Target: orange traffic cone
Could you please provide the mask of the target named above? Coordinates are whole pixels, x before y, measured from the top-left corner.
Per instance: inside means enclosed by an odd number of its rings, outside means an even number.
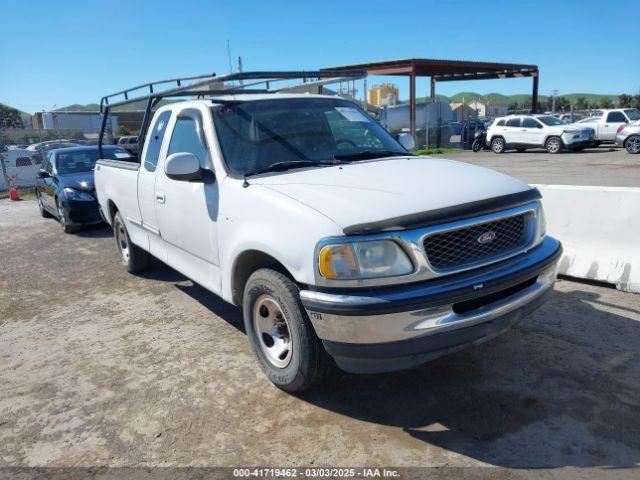
[[[10,177],[9,182],[9,196],[11,201],[17,201],[21,200],[17,189],[14,183],[13,182],[13,178]]]

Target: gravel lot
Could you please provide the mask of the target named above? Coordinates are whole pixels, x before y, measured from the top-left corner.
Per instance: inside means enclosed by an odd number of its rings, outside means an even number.
[[[34,201],[0,204],[0,467],[19,466],[320,466],[492,466],[512,468],[601,467],[631,467],[640,464],[640,295],[561,280],[551,301],[521,325],[497,339],[411,371],[377,376],[337,375],[323,390],[296,397],[278,391],[265,379],[253,359],[243,332],[240,312],[160,263],[144,276],[127,275],[120,266],[110,229],[98,228],[65,236],[54,220],[40,218]],[[483,153],[475,156],[498,161],[498,156]],[[502,162],[527,154],[499,156]]]
[[[445,155],[450,158],[494,169],[521,179],[529,183],[575,185],[630,187],[640,187],[640,155],[630,155],[623,149],[615,149],[603,146],[598,148],[587,149],[582,152],[574,153],[564,152],[560,154],[552,155],[547,153],[543,150],[528,150],[522,153],[511,151],[498,155],[490,151],[483,151],[476,153],[469,151]]]

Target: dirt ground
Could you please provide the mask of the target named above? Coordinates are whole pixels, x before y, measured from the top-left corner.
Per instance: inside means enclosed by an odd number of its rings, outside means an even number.
[[[629,187],[640,187],[640,155],[630,155],[623,149],[614,149],[607,146],[602,146],[598,148],[590,148],[578,153],[566,152],[554,155],[547,153],[543,150],[530,150],[520,153],[511,151],[498,155],[490,151],[483,151],[476,153],[469,151],[463,151],[459,153],[447,154],[445,157],[494,169],[523,180],[528,183],[546,184],[602,186]]]
[[[243,332],[240,312],[159,262],[144,276],[129,275],[121,268],[110,229],[102,227],[66,236],[54,220],[40,218],[35,201],[0,202],[0,466],[401,466],[470,467],[485,466],[527,469],[573,467],[631,467],[640,465],[640,296],[601,287],[561,280],[550,302],[510,332],[490,342],[441,359],[409,372],[372,376],[337,375],[323,389],[296,397],[275,389],[258,370]]]

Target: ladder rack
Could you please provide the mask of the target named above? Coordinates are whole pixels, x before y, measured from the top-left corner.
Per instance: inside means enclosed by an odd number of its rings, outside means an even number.
[[[98,141],[99,157],[103,156],[102,146],[109,113],[114,108],[147,100],[138,140],[138,152],[142,149],[153,107],[164,98],[187,97],[202,97],[220,95],[233,95],[251,93],[276,93],[291,90],[305,86],[317,86],[345,81],[349,81],[365,78],[368,73],[359,70],[345,71],[321,70],[323,71],[267,71],[241,72],[218,76],[214,73],[195,76],[169,79],[146,83],[133,87],[102,97],[100,103],[100,111],[102,115],[101,129]],[[255,80],[248,84],[234,85],[227,88],[200,90],[200,88],[215,83],[219,83],[224,87],[225,82],[245,81],[246,80]],[[287,80],[302,80],[302,83],[275,88],[271,88],[272,83]],[[265,84],[263,88],[250,88],[261,84]],[[166,87],[160,90],[162,86]]]

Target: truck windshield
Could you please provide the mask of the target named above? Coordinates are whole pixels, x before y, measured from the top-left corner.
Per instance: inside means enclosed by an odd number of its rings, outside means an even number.
[[[640,110],[633,108],[635,109],[628,109],[624,110],[625,114],[626,114],[630,121],[640,120]]]
[[[268,171],[272,165],[289,165],[293,168],[331,164],[333,160],[350,161],[408,154],[391,135],[354,104],[346,100],[329,98],[286,98],[227,103],[213,108],[213,115],[217,134],[226,163],[231,174],[235,176],[251,175],[251,173]]]

